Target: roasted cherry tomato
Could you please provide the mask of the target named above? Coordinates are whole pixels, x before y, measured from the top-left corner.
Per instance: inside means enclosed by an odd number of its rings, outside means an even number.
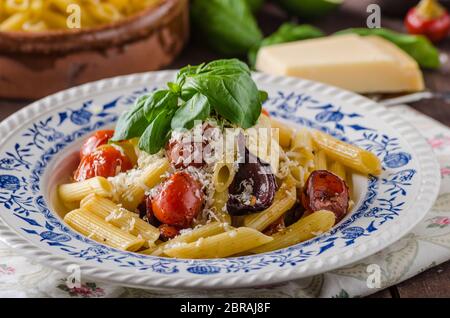
[[[176,227],[166,224],[161,224],[159,227],[160,234],[160,238],[162,241],[166,241],[175,237],[179,234],[179,229]]]
[[[424,35],[434,42],[438,42],[446,38],[450,29],[450,16],[446,9],[435,0],[423,0],[415,7],[411,8],[405,18],[405,25],[409,33],[414,34],[420,34]]]
[[[114,133],[114,130],[101,130],[97,131],[91,136],[87,139],[86,139],[81,148],[80,153],[80,157],[81,159],[91,153],[100,146],[108,143],[108,142],[112,137]]]
[[[203,155],[202,150],[205,145],[205,143],[194,142],[184,143],[177,140],[170,140],[166,148],[167,157],[174,167],[178,169],[181,168],[185,168],[189,166],[198,167],[202,167],[205,163],[203,159]]]
[[[307,181],[303,192],[302,193],[302,203],[307,212],[314,212],[320,210],[328,210],[334,212],[336,216],[336,222],[338,222],[344,217],[347,212],[349,204],[349,198],[348,187],[342,179],[336,175],[326,170],[317,170],[312,172]]]
[[[83,157],[77,169],[74,174],[75,181],[81,181],[95,177],[95,176],[110,177],[114,176],[120,172],[124,172],[132,168],[132,165],[130,161],[121,151],[110,145],[104,145],[99,147],[91,153]]]
[[[189,174],[181,171],[173,174],[168,180],[161,184],[158,190],[151,198],[153,215],[161,222],[166,224],[183,228],[187,228],[200,211],[204,200],[201,185],[198,181]]]
[[[268,111],[266,109],[262,108],[261,113],[267,116],[268,117],[270,117],[270,115]]]
[[[212,158],[214,155],[212,147],[209,144],[208,140],[212,140],[219,137],[217,135],[219,128],[211,126],[211,125],[207,123],[203,125],[201,133],[201,141],[194,141],[195,137],[194,134],[188,135],[181,140],[177,139],[170,139],[166,147],[166,153],[171,164],[176,168],[185,168],[189,166],[198,167],[203,167],[206,163],[205,158]]]

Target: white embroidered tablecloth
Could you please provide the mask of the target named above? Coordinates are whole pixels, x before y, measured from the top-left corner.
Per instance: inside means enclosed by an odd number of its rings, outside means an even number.
[[[68,288],[66,284],[67,274],[43,266],[23,257],[0,242],[0,297],[358,297],[368,295],[407,279],[425,270],[450,259],[450,129],[406,106],[399,106],[392,109],[419,129],[431,145],[440,162],[442,183],[439,196],[434,206],[424,219],[414,230],[386,249],[355,264],[330,272],[309,278],[291,281],[266,288],[236,289],[221,291],[184,291],[180,290],[150,291],[128,288],[89,281],[83,281],[81,288]],[[375,269],[380,269],[381,285],[379,289],[368,287],[368,267],[375,263]]]

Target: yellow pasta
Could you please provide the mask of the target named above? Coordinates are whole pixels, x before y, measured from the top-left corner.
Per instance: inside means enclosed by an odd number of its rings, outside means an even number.
[[[227,230],[233,229],[232,227],[226,224],[217,222],[212,222],[194,229],[189,232],[176,237],[173,239],[163,243],[159,245],[154,249],[150,249],[145,253],[149,253],[149,255],[158,256],[163,255],[166,249],[170,248],[179,244],[185,243],[189,243],[194,242],[200,239],[216,235],[224,232]]]
[[[0,31],[23,31],[38,32],[50,29],[68,29],[74,27],[67,21],[75,15],[79,15],[78,19],[81,20],[81,25],[75,27],[89,27],[111,22],[116,21],[130,15],[147,8],[153,7],[163,2],[163,0],[77,0],[0,0]],[[74,12],[74,8],[79,8],[75,11]]]
[[[216,258],[225,257],[244,252],[268,243],[272,241],[273,239],[252,228],[241,227],[223,233],[201,239],[191,243],[181,243],[173,247],[166,249],[165,252],[168,256],[180,258],[190,258],[194,259],[203,258]]]
[[[272,205],[267,209],[259,213],[252,214],[245,217],[244,222],[244,226],[258,230],[262,231],[275,221],[290,209],[295,204],[296,200],[296,188],[292,179],[288,179],[280,188],[275,195],[274,201]]]
[[[361,173],[367,174],[378,175],[381,173],[381,163],[377,156],[370,152],[353,145],[348,144],[334,138],[329,135],[318,131],[312,133],[313,141],[317,148],[324,151],[331,159],[341,162],[345,166],[349,167]]]
[[[232,162],[226,163],[228,162],[219,162],[215,165],[214,169],[213,178],[213,182],[215,189],[215,191],[220,192],[227,190],[233,180],[235,173],[235,169]]]
[[[215,218],[217,218],[219,222],[231,224],[231,217],[226,211],[226,205],[228,198],[228,190],[224,190],[226,191],[219,192],[215,191],[213,197],[214,202],[211,208],[214,214]]]
[[[317,170],[327,170],[327,160],[325,151],[321,150],[318,151],[317,150],[314,156],[314,169]]]
[[[21,30],[22,26],[26,21],[28,17],[28,13],[26,13],[19,12],[12,15],[11,16],[0,23],[0,31],[14,31]]]
[[[155,186],[161,182],[163,174],[169,169],[169,161],[165,158],[155,162],[144,169],[141,176],[138,178],[137,182],[127,189],[121,195],[120,200],[124,207],[129,210],[134,211],[143,200],[145,196],[145,191]]]
[[[330,166],[330,171],[334,173],[334,174],[338,176],[345,181],[346,179],[346,172],[345,168],[340,162],[336,161],[334,161]]]
[[[335,222],[335,214],[330,211],[320,210],[322,211],[317,211],[299,220],[282,231],[270,236],[274,239],[266,244],[251,250],[252,253],[263,253],[287,247],[310,239],[321,233],[326,232],[331,229]]]
[[[144,240],[128,233],[106,222],[105,220],[90,212],[82,209],[78,209],[70,212],[64,217],[65,222],[71,227],[78,232],[96,241],[118,249],[129,251],[136,251],[140,249],[144,243]]]
[[[147,241],[147,245],[152,244],[158,239],[160,234],[159,230],[143,220],[135,213],[129,211],[117,205],[112,201],[94,194],[91,194],[83,199],[80,203],[80,207],[85,210],[89,211],[115,226],[138,237],[140,237]]]
[[[81,200],[88,195],[92,193],[96,194],[103,197],[111,197],[113,188],[111,184],[108,180],[103,177],[95,177],[84,181],[67,184],[60,185],[58,188],[58,193],[61,200],[68,203],[72,202],[76,202]]]
[[[292,137],[293,133],[293,129],[291,128],[287,125],[273,118],[270,118],[270,120],[272,128],[278,129],[279,131],[278,142],[280,146],[284,148],[288,148],[291,144]]]

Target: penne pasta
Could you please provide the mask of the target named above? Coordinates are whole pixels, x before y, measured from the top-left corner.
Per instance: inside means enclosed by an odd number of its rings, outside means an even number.
[[[313,142],[318,149],[322,150],[332,159],[340,162],[344,165],[361,173],[366,174],[379,175],[381,172],[381,163],[376,155],[353,145],[348,144],[338,140],[322,132],[316,131],[312,133]]]
[[[107,222],[135,236],[140,237],[147,241],[147,245],[152,245],[158,239],[160,234],[159,230],[140,218],[137,214],[129,211],[117,205],[110,200],[99,196],[95,194],[91,194],[83,199],[80,204],[80,207],[85,210],[89,211],[105,220]]]
[[[226,205],[228,198],[228,190],[220,192],[215,191],[214,194],[213,198],[214,202],[212,207],[211,210],[213,211],[214,215],[217,219],[219,222],[231,224],[231,217],[226,211]]]
[[[82,209],[78,209],[70,212],[64,217],[64,221],[71,227],[78,232],[100,243],[102,243],[112,247],[127,251],[136,251],[140,249],[144,243],[144,240],[128,233],[106,222],[105,220],[90,212]]]
[[[334,173],[334,174],[338,176],[345,181],[346,179],[346,173],[345,168],[340,162],[336,161],[334,161],[330,166],[330,171]]]
[[[196,228],[189,232],[185,234],[178,236],[171,240],[158,245],[156,249],[149,251],[150,255],[157,256],[163,255],[166,249],[170,248],[177,245],[181,243],[189,243],[194,242],[200,239],[208,237],[222,233],[233,228],[227,224],[216,222],[211,222],[200,227]]]
[[[273,118],[270,118],[271,125],[273,129],[278,129],[279,133],[278,134],[278,142],[281,147],[285,148],[289,148],[291,144],[293,133],[293,129],[291,128],[287,125]]]
[[[145,191],[159,184],[162,180],[162,176],[169,168],[169,163],[167,159],[162,159],[155,162],[144,169],[141,176],[134,185],[125,190],[125,192],[121,194],[120,200],[124,207],[129,210],[134,211],[137,207],[143,200],[145,196]]]
[[[219,162],[215,165],[214,169],[213,178],[213,182],[215,189],[216,192],[222,192],[228,189],[228,188],[233,180],[235,173],[235,169],[232,162],[227,163],[223,162]]]
[[[318,151],[317,150],[314,156],[314,170],[327,170],[327,160],[326,156],[325,151],[321,150]]]
[[[108,180],[103,177],[93,177],[95,178],[88,179],[84,181],[67,184],[60,185],[58,188],[58,193],[61,200],[65,203],[76,202],[81,200],[88,195],[93,193],[98,195],[102,197],[111,197],[113,188],[111,184]]]
[[[262,231],[279,218],[291,208],[295,205],[296,199],[296,188],[293,179],[288,179],[280,188],[276,193],[274,201],[270,207],[262,212],[249,215],[244,218],[244,226],[258,230]]]
[[[273,240],[266,244],[251,250],[252,253],[263,253],[287,247],[308,240],[321,233],[326,232],[331,229],[335,222],[335,214],[330,211],[320,210],[322,211],[317,211],[307,216],[300,219],[300,220],[286,228],[286,229],[271,236]]]
[[[271,238],[254,229],[245,227],[240,227],[227,232],[204,238],[203,238],[191,243],[182,243],[165,250],[165,254],[171,257],[196,259],[201,258],[216,258],[225,257],[244,252],[268,243],[274,239]]]

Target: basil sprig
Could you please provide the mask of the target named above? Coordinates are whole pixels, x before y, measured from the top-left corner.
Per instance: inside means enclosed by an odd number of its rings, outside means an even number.
[[[245,129],[253,126],[260,115],[262,102],[267,98],[267,93],[259,91],[251,77],[251,72],[246,64],[236,59],[220,60],[196,66],[187,66],[178,72],[175,82],[167,84],[169,89],[157,90],[138,99],[132,109],[124,113],[119,119],[112,141],[118,141],[136,137],[140,137],[139,148],[151,154],[158,152],[165,145],[172,129],[192,129],[195,120],[205,120],[213,113]]]

